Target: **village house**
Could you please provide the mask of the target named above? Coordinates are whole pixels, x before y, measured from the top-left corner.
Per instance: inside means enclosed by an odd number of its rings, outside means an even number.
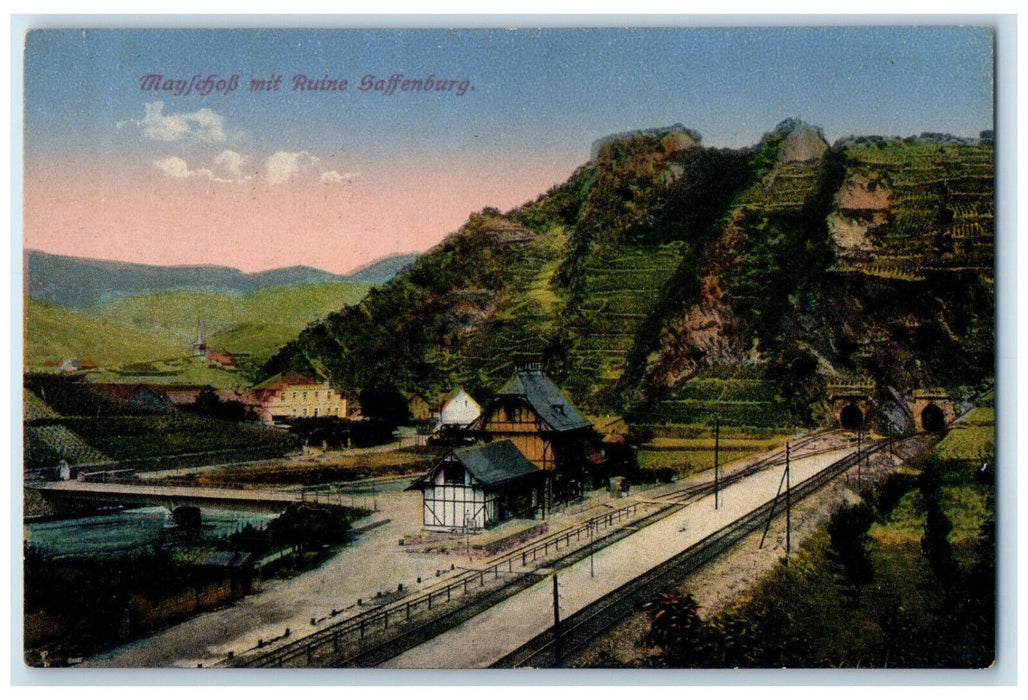
[[[416,423],[426,423],[432,418],[432,409],[430,403],[423,397],[419,394],[414,392],[407,392],[405,397],[412,420]]]
[[[98,369],[99,367],[97,363],[91,361],[76,359],[63,359],[58,366],[60,372],[67,373],[85,372]],[[45,366],[52,364],[48,362]]]
[[[216,350],[208,349],[206,352],[206,360],[212,363],[219,365],[223,368],[233,370],[238,369],[238,363],[232,355],[226,351],[222,350]]]
[[[246,405],[258,415],[262,421],[270,424],[285,420],[297,418],[330,417],[346,418],[347,414],[347,399],[330,386],[329,382],[317,380],[295,372],[287,372],[278,374],[255,386],[244,395]]]
[[[421,491],[423,498],[423,528],[428,531],[451,532],[489,528],[511,518],[533,517],[541,502],[543,485],[542,472],[523,455],[512,442],[504,440],[473,447],[455,450],[446,455],[424,476],[413,483],[408,489]]]
[[[441,403],[436,421],[437,430],[447,430],[468,428],[478,419],[482,412],[481,406],[463,389],[458,389],[453,395],[445,398]]]
[[[175,410],[175,405],[163,389],[142,384],[92,383],[88,385],[91,391],[123,403],[151,411],[166,413]]]
[[[179,408],[189,408],[195,406],[201,395],[205,390],[214,394],[221,403],[235,402],[244,403],[244,395],[237,391],[225,389],[216,389],[209,385],[168,384],[160,387],[159,391],[175,406]]]

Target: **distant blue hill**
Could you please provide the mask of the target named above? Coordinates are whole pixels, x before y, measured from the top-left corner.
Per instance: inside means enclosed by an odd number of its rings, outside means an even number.
[[[403,270],[415,262],[422,255],[418,253],[405,253],[391,256],[378,260],[349,274],[344,278],[348,281],[370,284],[385,284]]]
[[[377,261],[348,275],[340,275],[307,266],[294,266],[253,273],[245,273],[235,268],[220,266],[159,266],[57,255],[29,249],[26,253],[26,292],[29,297],[76,309],[88,309],[105,299],[131,295],[186,289],[247,293],[270,287],[317,282],[342,281],[382,284],[417,258],[417,254],[404,254]]]

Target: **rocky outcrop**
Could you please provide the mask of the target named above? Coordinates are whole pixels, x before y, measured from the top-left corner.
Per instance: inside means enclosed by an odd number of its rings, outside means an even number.
[[[794,126],[787,134],[782,144],[779,156],[779,162],[784,164],[799,163],[812,163],[820,160],[828,149],[829,145],[819,127],[815,127],[802,122],[796,122]]]
[[[871,250],[875,245],[868,235],[875,227],[883,226],[887,223],[890,206],[891,191],[880,178],[871,177],[862,173],[855,173],[846,181],[838,198],[837,212],[830,217],[828,223],[833,240],[840,249],[840,253],[844,255],[850,252]]]
[[[595,161],[600,155],[602,149],[609,144],[626,141],[637,138],[659,139],[666,154],[674,153],[699,146],[702,138],[699,132],[685,127],[679,123],[672,126],[625,132],[610,135],[594,141],[591,148],[590,160]]]

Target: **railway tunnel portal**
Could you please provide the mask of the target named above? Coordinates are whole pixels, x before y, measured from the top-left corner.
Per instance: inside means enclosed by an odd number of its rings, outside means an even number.
[[[873,382],[845,384],[841,383],[831,384],[827,387],[828,399],[831,405],[833,414],[839,427],[849,430],[865,429],[868,425],[874,409],[874,394],[875,386]]]
[[[944,432],[952,424],[956,417],[956,401],[943,389],[936,388],[915,390],[913,394],[912,409],[917,432]]]

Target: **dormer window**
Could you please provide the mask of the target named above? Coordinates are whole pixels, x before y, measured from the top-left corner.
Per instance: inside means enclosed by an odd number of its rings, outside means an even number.
[[[559,415],[563,416],[565,415],[564,406],[561,404],[553,404],[552,407],[555,413]]]
[[[464,485],[465,481],[465,469],[463,465],[458,462],[451,462],[444,465],[443,472],[443,480],[445,484],[458,485]]]

